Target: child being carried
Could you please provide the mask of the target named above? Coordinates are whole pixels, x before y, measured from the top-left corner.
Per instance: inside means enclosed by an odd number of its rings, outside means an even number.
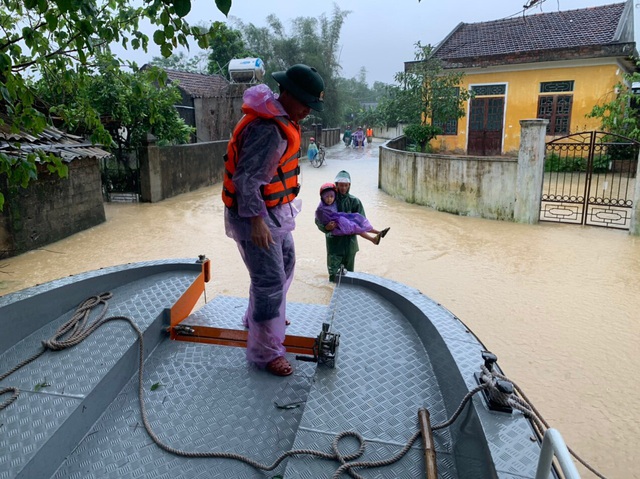
[[[321,200],[316,210],[316,219],[325,226],[326,229],[330,230],[330,234],[337,236],[346,236],[356,234],[368,240],[377,245],[380,243],[381,238],[385,237],[390,229],[389,227],[379,231],[374,228],[366,217],[358,213],[353,213],[339,212],[336,204],[337,190],[335,184],[331,183],[324,183],[320,189],[320,194]]]

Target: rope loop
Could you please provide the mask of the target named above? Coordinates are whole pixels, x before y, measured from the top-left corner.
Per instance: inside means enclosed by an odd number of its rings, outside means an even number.
[[[5,402],[0,403],[0,410],[4,409],[10,405],[17,399],[20,394],[20,392],[18,388],[14,387],[5,387],[1,389],[0,390],[0,396],[1,396],[10,392],[13,392],[12,396],[4,401]]]
[[[104,323],[104,319],[108,308],[107,300],[112,297],[112,292],[106,292],[88,298],[79,305],[72,317],[55,332],[52,338],[42,341],[42,345],[45,350],[58,351],[74,346],[78,344],[85,339]],[[92,310],[102,304],[102,309],[92,324],[87,324]]]
[[[363,455],[366,447],[365,439],[363,437],[360,433],[353,431],[343,431],[335,436],[331,446],[334,453],[336,459],[342,463],[343,465],[347,463],[347,461],[351,461],[360,457]],[[339,447],[339,441],[347,437],[353,437],[358,441],[359,445],[359,449],[355,452],[350,454],[344,455],[340,452]]]

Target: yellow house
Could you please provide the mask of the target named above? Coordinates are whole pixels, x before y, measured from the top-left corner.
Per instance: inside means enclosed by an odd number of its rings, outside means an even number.
[[[558,11],[471,24],[460,23],[435,49],[433,55],[441,60],[446,71],[461,71],[465,74],[461,88],[467,88],[476,95],[465,105],[466,117],[446,123],[445,132],[431,142],[435,150],[486,156],[515,154],[520,146],[520,119],[546,118],[550,121],[547,131],[549,140],[581,131],[599,129],[599,120],[585,117],[597,103],[601,103],[616,94],[615,85],[623,80],[623,75],[634,70],[636,56],[633,26],[633,1],[568,11]],[[406,71],[414,61],[405,63]]]

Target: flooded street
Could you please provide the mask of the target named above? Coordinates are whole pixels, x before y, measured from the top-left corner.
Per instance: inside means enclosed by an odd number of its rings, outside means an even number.
[[[520,386],[547,421],[561,432],[569,446],[608,478],[640,478],[637,449],[640,438],[640,324],[638,320],[640,308],[640,239],[621,231],[557,224],[526,225],[456,216],[395,200],[378,189],[378,148],[380,140],[362,151],[336,146],[327,150],[327,164],[317,169],[302,162],[302,198],[304,206],[296,228],[297,267],[289,301],[327,304],[334,288],[327,280],[324,236],[316,228],[313,219],[320,184],[333,180],[337,172],[346,168],[353,180],[351,192],[362,200],[368,217],[375,228],[392,227],[378,247],[361,239],[356,270],[389,278],[418,289],[457,315],[499,359],[503,372]],[[219,184],[155,204],[105,204],[108,222],[36,251],[0,261],[0,295],[76,273],[117,264],[165,258],[195,258],[204,253],[213,261],[212,280],[207,286],[208,300],[217,295],[247,296],[249,279],[234,242],[225,236]],[[593,477],[580,465],[582,477]]]

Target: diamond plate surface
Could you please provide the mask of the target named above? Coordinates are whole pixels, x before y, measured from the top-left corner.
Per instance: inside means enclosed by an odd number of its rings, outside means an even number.
[[[421,328],[420,323],[431,323],[442,337],[468,390],[476,386],[474,375],[482,363],[481,352],[486,349],[475,335],[456,316],[415,289],[383,278],[360,273],[349,273],[344,285],[351,287],[350,284],[362,284],[371,289],[382,288],[384,297],[397,295],[405,299],[412,305],[418,308],[422,314],[407,318],[419,332]],[[518,412],[507,414],[489,411],[479,394],[473,397],[473,404],[481,424],[495,469],[501,477],[508,477],[512,475],[525,478],[534,478],[541,447],[538,443],[529,439],[533,434],[531,424]],[[444,358],[432,357],[432,361],[444,361]],[[331,301],[341,302],[335,294]],[[432,417],[432,424],[436,424],[440,421]]]
[[[317,337],[322,321],[331,322],[333,331],[341,334],[335,370],[298,361],[293,377],[277,378],[248,366],[241,348],[162,340],[147,361],[144,380],[145,402],[154,433],[171,446],[190,451],[228,451],[245,455],[269,465],[286,449],[311,448],[328,452],[336,434],[349,429],[364,435],[367,445],[363,460],[385,459],[397,454],[418,427],[417,410],[425,406],[430,412],[432,425],[446,420],[459,399],[451,400],[452,391],[475,388],[474,374],[481,363],[482,344],[456,316],[414,289],[379,277],[349,272],[349,277],[337,288],[329,306],[288,304],[288,315],[292,322],[287,334]],[[137,375],[133,376],[52,478],[270,478],[281,473],[285,478],[331,478],[339,464],[304,456],[287,459],[273,471],[263,472],[237,461],[225,459],[190,459],[172,455],[155,446],[142,426],[137,394]],[[73,349],[64,352],[76,368],[63,364],[49,365],[53,353],[47,353],[46,368],[29,367],[2,382],[24,386],[28,390],[7,410],[0,412],[0,479],[13,478],[23,465],[95,388],[120,354],[133,345],[133,334],[126,324],[113,323]],[[530,441],[531,427],[522,416],[489,412],[479,396],[473,399],[473,420],[481,425],[499,478],[533,478],[540,446]],[[173,272],[146,287],[122,291],[109,313],[143,318],[140,323],[146,328],[161,311],[160,304],[186,286]],[[467,458],[462,475],[457,471],[461,452],[453,443],[467,419],[434,434],[440,478],[484,477],[488,466],[474,456]],[[219,296],[184,321],[188,324],[203,324],[240,329],[247,299]],[[424,476],[422,443],[419,438],[405,457],[391,466],[357,471],[367,478],[411,478]],[[32,335],[0,357],[0,372],[37,350],[40,338]],[[54,287],[51,283],[0,299],[0,306]],[[46,338],[71,315],[71,310],[41,331]],[[104,272],[100,271],[56,281],[55,287]],[[32,387],[44,378],[52,385],[35,394]],[[348,438],[339,444],[342,451],[354,450],[354,440]],[[8,410],[21,411],[7,418],[3,416]]]
[[[432,424],[437,424],[447,418],[439,388],[425,349],[412,326],[392,304],[362,287],[341,284],[330,305],[333,331],[340,333],[340,347],[335,369],[320,368],[306,407],[294,448],[327,450],[335,435],[346,430],[358,431],[365,439],[371,456],[365,455],[364,460],[381,460],[398,452],[418,427],[417,411],[424,406],[430,411]],[[411,452],[397,463],[371,475],[360,472],[366,477],[418,477],[423,466],[420,441],[416,441]],[[286,477],[330,477],[337,465],[307,457],[297,459],[289,464]],[[438,452],[449,450],[447,432],[433,436]]]
[[[195,262],[194,258],[183,258],[181,259],[170,259],[149,261],[126,264],[108,267],[94,270],[62,278],[28,288],[2,296],[0,296],[0,308],[8,304],[18,301],[67,285],[88,279],[103,276],[112,273],[150,266],[169,266],[189,263],[193,264]]]
[[[24,465],[47,441],[53,432],[57,430],[71,413],[79,406],[81,400],[62,396],[53,396],[46,394],[23,392],[16,402],[0,413],[0,479],[7,479],[15,477],[23,469]]]
[[[286,378],[272,376],[247,365],[244,349],[195,343],[163,341],[145,365],[144,391],[149,421],[160,440],[177,449],[200,452],[234,452],[270,466],[282,452],[291,448],[308,393],[313,381],[315,365],[308,363],[297,363],[294,375]],[[136,375],[128,384],[99,421],[54,476],[58,479],[71,477],[94,478],[124,477],[217,478],[269,478],[285,468],[286,461],[271,473],[261,472],[238,461],[226,459],[189,459],[168,454],[155,445],[144,430],[138,405]],[[156,382],[162,385],[154,391],[149,390]]]
[[[125,321],[113,321],[104,325],[78,345],[62,351],[47,351],[40,358],[1,381],[0,385],[17,387],[22,391],[17,401],[0,413],[3,433],[0,438],[0,478],[16,476],[35,456],[38,451],[79,408],[92,407],[84,401],[138,338]],[[192,272],[173,271],[169,273],[156,274],[112,290],[113,296],[109,301],[107,316],[123,315],[132,318],[143,331],[156,319],[166,307],[170,307],[188,287],[197,275]],[[53,337],[57,328],[66,322],[75,313],[75,309],[53,319],[44,327],[30,335],[0,356],[0,372],[6,371],[41,349],[41,341]],[[93,311],[89,321],[94,321],[99,311]],[[30,289],[30,294],[37,294],[39,287]],[[52,285],[48,283],[41,288],[47,289]]]

